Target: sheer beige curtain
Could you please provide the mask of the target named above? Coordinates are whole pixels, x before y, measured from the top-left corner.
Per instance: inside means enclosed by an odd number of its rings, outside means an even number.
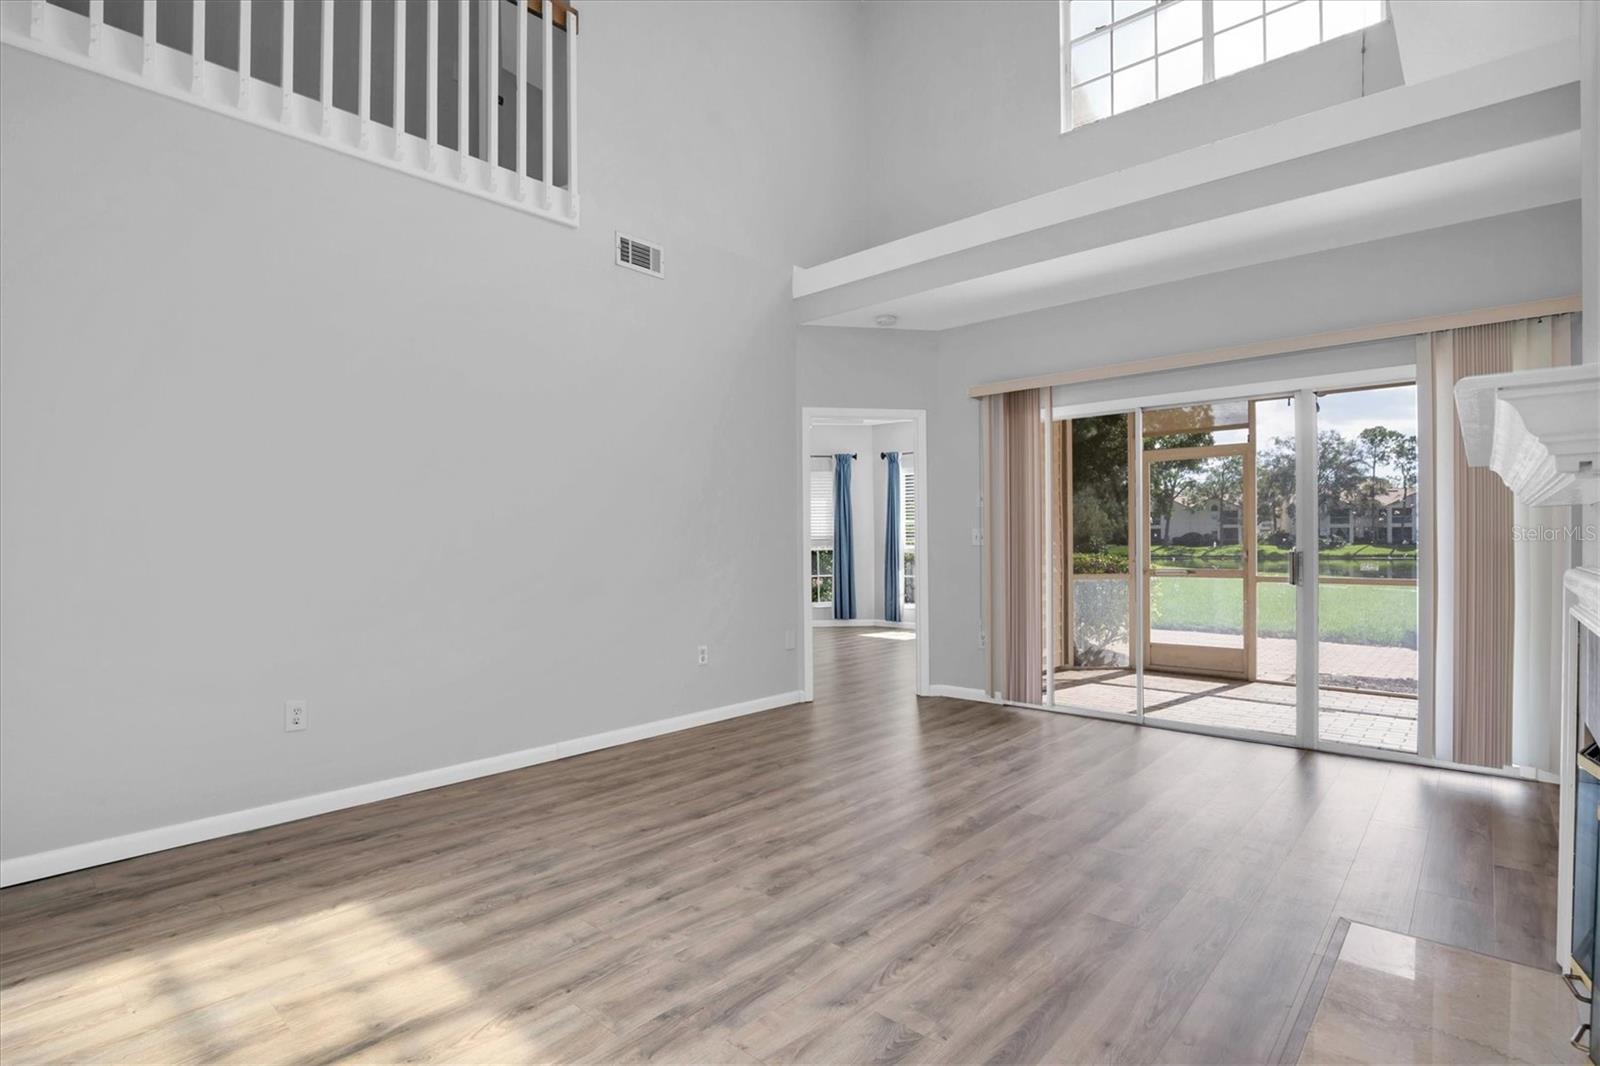
[[[1045,391],[1040,388],[1002,394],[997,436],[1002,456],[997,472],[1003,488],[996,502],[1002,511],[1000,517],[1002,556],[998,576],[998,598],[1003,602],[1003,649],[1000,658],[1000,695],[1017,703],[1042,703],[1045,698],[1045,571],[1046,521],[1045,465],[1046,431]]]

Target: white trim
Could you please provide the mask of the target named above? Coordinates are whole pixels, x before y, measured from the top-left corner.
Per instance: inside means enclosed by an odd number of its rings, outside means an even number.
[[[1033,388],[1042,388],[1208,366],[1319,349],[1343,347],[1460,328],[1582,311],[1581,299],[1575,294],[1457,313],[1435,315],[1369,326],[1347,328],[1288,338],[1279,338],[1222,348],[1142,358],[1115,364],[1105,364],[1025,378],[1011,379],[969,387],[968,395],[974,398]]]
[[[222,814],[0,861],[0,886],[7,886],[345,809],[566,758],[802,702],[801,692],[783,693],[518,751]]]
[[[1558,753],[1559,759],[1557,921],[1554,962],[1564,972],[1569,969],[1572,931],[1572,887],[1574,883],[1576,808],[1576,742],[1579,737],[1577,673],[1582,627],[1600,633],[1600,569],[1576,567],[1567,571],[1563,578],[1562,656],[1561,696],[1558,706]]]
[[[1133,497],[1130,507],[1130,523],[1131,558],[1132,606],[1129,613],[1129,667],[1135,671],[1135,718],[1141,726],[1145,720],[1146,690],[1145,634],[1148,623],[1146,611],[1148,553],[1150,548],[1150,516],[1146,513],[1143,410],[1142,406],[1134,409],[1129,415],[1133,426],[1132,444],[1139,454],[1129,457],[1129,476]]]
[[[1415,362],[1329,374],[1315,374],[1239,384],[1142,395],[1087,403],[1052,406],[1052,417],[1055,421],[1128,413],[1133,407],[1156,408],[1222,400],[1252,400],[1275,399],[1309,388],[1319,392],[1412,383],[1418,373]],[[1145,386],[1158,385],[1163,374],[1182,373],[1182,369],[1150,375],[1157,380],[1144,382]]]
[[[1436,757],[1435,651],[1437,638],[1436,547],[1438,533],[1434,508],[1437,472],[1434,468],[1436,383],[1431,334],[1419,334],[1415,339],[1416,356],[1417,476],[1412,517],[1412,538],[1418,547],[1417,585],[1418,597],[1418,629],[1417,754],[1427,757]],[[1422,483],[1425,475],[1427,479],[1426,490]]]
[[[953,685],[936,684],[929,686],[929,696],[1000,705],[1004,705],[1001,701],[980,689]]]
[[[1295,520],[1295,547],[1300,552],[1301,580],[1295,590],[1296,608],[1295,638],[1296,676],[1296,741],[1303,748],[1316,748],[1320,740],[1320,638],[1319,634],[1320,578],[1319,506],[1297,506]],[[1296,500],[1319,502],[1319,459],[1318,436],[1320,425],[1316,390],[1306,387],[1295,393],[1295,418]]]

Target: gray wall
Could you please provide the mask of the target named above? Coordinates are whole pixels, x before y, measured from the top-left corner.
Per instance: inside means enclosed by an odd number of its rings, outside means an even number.
[[[1041,0],[988,0],[979,6],[935,0],[896,0],[864,4],[866,41],[873,67],[872,91],[864,100],[873,155],[865,187],[876,207],[861,245],[875,244],[1014,201],[1398,85],[1403,80],[1392,27],[1385,23],[1064,135],[1060,132],[1059,5]]]
[[[572,230],[11,49],[0,71],[0,481],[0,854],[8,858],[796,690],[800,666],[783,638],[794,626],[798,516],[790,472],[798,438],[790,266],[850,251],[860,225],[853,188],[860,138],[850,123],[861,92],[857,5],[604,3],[585,9],[583,228]],[[666,281],[612,266],[613,229],[665,244]],[[284,733],[283,700],[310,700],[310,730]]]
[[[978,403],[966,396],[971,385],[1010,378],[1503,304],[1578,291],[1580,252],[1578,204],[1570,203],[1140,290],[934,335],[804,327],[799,344],[799,402],[811,406],[879,405],[927,408],[931,526],[924,527],[931,558],[929,632],[932,684],[982,688],[985,656],[978,646],[980,549],[971,545],[971,529],[978,524],[979,446]]]

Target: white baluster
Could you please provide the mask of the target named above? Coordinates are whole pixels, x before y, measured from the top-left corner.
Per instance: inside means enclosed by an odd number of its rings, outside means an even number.
[[[515,136],[516,158],[516,176],[515,195],[519,201],[524,198],[527,172],[527,143],[526,128],[527,106],[527,66],[528,0],[517,0],[518,16],[516,21],[518,37],[517,67],[516,127]]]
[[[489,185],[491,191],[498,191],[499,183],[498,121],[499,113],[499,32],[500,16],[498,8],[500,0],[492,0],[480,6],[482,17],[489,19],[487,56],[482,64],[485,79],[486,91],[484,103],[487,138],[486,158],[488,163]]]
[[[566,22],[567,48],[566,90],[567,94],[568,206],[569,215],[577,215],[578,114],[577,110],[578,88],[578,49],[579,15],[577,11],[568,9]]]
[[[370,146],[371,138],[370,106],[371,86],[371,36],[372,0],[360,0],[359,67],[358,110],[360,126],[360,147],[367,150]]]
[[[394,158],[400,159],[405,128],[405,70],[407,7],[406,0],[394,0],[395,29],[394,92],[393,124],[395,133],[394,148]]]
[[[155,0],[144,0],[141,28],[143,50],[142,61],[142,72],[147,78],[153,72],[154,53],[156,42],[157,10]]]
[[[551,206],[553,177],[553,49],[554,0],[540,0],[543,14],[542,41],[542,89],[541,93],[542,115],[542,205],[547,209]]]
[[[205,45],[205,14],[206,6],[204,0],[193,0],[193,6],[191,52],[191,92],[203,96],[205,91],[204,83]]]
[[[334,0],[322,0],[321,65],[320,78],[321,128],[322,136],[331,136],[332,128],[334,6]]]
[[[240,0],[239,7],[240,26],[239,31],[239,49],[237,106],[242,109],[248,105],[250,84],[252,15],[251,17],[252,0]]]
[[[436,168],[436,151],[438,140],[437,109],[438,97],[438,66],[440,45],[439,34],[439,0],[427,0],[428,25],[427,69],[426,130],[427,141],[426,152],[426,167],[431,172]]]
[[[104,0],[90,0],[89,9],[89,30],[88,53],[91,58],[98,58],[100,50],[104,21]]]
[[[283,0],[282,9],[281,60],[281,107],[280,120],[285,123],[290,122],[294,77],[294,18],[295,0]]]
[[[465,181],[469,151],[469,58],[470,14],[469,0],[458,0],[458,23],[457,27],[458,45],[457,73],[458,99],[457,150],[457,180]]]

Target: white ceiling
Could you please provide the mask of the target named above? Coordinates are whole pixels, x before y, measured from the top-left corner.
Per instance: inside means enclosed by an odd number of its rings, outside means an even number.
[[[1405,83],[1414,84],[1540,46],[1578,38],[1579,0],[1391,0],[1390,5]]]

